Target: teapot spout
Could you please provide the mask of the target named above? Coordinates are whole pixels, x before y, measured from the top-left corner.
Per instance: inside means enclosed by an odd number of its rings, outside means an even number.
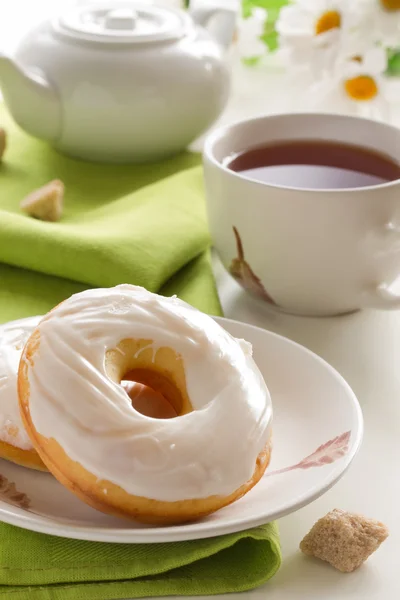
[[[0,87],[6,104],[16,122],[26,131],[35,137],[54,142],[59,136],[61,129],[61,104],[55,88],[40,73],[28,72],[17,64],[13,59],[0,53]]]

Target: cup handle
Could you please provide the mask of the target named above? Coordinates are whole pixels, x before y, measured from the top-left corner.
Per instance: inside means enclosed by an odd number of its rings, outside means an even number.
[[[391,289],[394,282],[390,283],[382,283],[378,285],[373,289],[368,291],[365,295],[365,299],[364,306],[367,308],[373,308],[387,310],[395,310],[400,309],[400,293],[396,294]],[[386,241],[392,244],[399,244],[399,251],[400,249],[400,226],[396,223],[392,221],[388,221],[384,226],[384,237]]]

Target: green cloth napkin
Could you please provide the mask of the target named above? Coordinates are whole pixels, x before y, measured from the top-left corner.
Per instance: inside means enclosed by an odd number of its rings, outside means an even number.
[[[262,584],[275,574],[280,565],[280,550],[276,524],[270,524],[243,532],[202,540],[157,544],[114,544],[69,540],[22,530],[5,524],[0,524],[0,596],[12,600],[105,600],[175,595],[208,595],[249,590]]]
[[[12,123],[4,109],[0,107],[0,125],[8,131],[9,143],[0,172],[0,322],[45,312],[71,294],[92,286],[110,286],[125,282],[138,284],[167,295],[175,293],[200,309],[211,314],[221,314],[208,254],[209,241],[202,190],[202,176],[198,156],[187,153],[162,163],[142,166],[115,166],[90,164],[61,156],[46,145],[27,136]],[[281,558],[276,524],[271,524],[248,531],[211,539],[165,544],[105,544],[64,539],[27,531],[0,523],[0,595],[11,600],[101,600],[173,595],[207,595],[251,589],[268,580],[279,568]],[[44,223],[22,214],[19,209],[20,200],[29,192],[55,178],[61,178],[66,186],[64,218],[58,223]]]
[[[209,238],[202,189],[202,167],[191,168],[200,162],[198,155],[187,153],[161,163],[137,166],[92,164],[68,158],[55,152],[46,144],[29,137],[13,124],[4,108],[0,106],[0,125],[8,132],[8,145],[0,171],[0,321],[47,311],[61,300],[88,287],[115,285],[122,282],[142,285],[152,291],[168,294],[178,293],[185,300],[208,313],[220,314],[220,307],[208,256]],[[55,178],[60,178],[66,185],[64,217],[57,223],[48,223],[30,218],[20,211],[19,202],[29,192]]]

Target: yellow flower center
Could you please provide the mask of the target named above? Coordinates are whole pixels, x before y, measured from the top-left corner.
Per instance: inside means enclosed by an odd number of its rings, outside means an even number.
[[[378,95],[379,91],[377,83],[371,76],[362,75],[354,78],[349,79],[345,81],[344,85],[346,93],[352,100],[359,101],[370,101]]]
[[[389,11],[396,11],[400,10],[400,0],[380,0],[384,8]]]
[[[315,32],[317,36],[333,29],[340,28],[341,24],[341,16],[338,11],[332,10],[333,11],[328,11],[322,14],[317,21],[315,25]]]

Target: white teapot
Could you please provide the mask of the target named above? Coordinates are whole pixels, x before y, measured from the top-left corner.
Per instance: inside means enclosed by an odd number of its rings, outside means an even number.
[[[13,58],[0,53],[0,84],[5,101],[16,122],[31,135],[46,140],[59,150],[69,155],[87,160],[110,162],[141,162],[161,159],[179,152],[209,128],[223,110],[229,94],[229,73],[223,55],[233,36],[236,20],[235,11],[225,8],[202,7],[192,14],[146,3],[110,1],[71,8],[56,19],[40,24],[22,40]],[[212,24],[213,36],[201,26]]]

